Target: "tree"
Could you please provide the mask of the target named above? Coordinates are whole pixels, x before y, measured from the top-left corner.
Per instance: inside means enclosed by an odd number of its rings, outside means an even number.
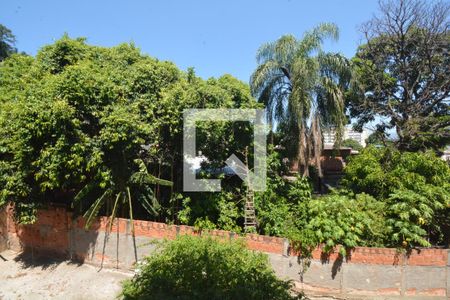
[[[428,2],[417,0],[394,1],[380,2],[380,14],[362,26],[367,42],[359,48],[353,61],[355,88],[347,104],[353,117],[358,118],[359,127],[379,116],[382,120],[377,129],[380,133],[395,127],[398,138],[396,144],[400,150],[439,149],[450,142],[450,125],[449,102],[450,90],[449,71],[450,61],[449,54],[450,36],[448,28],[448,17],[450,4],[442,2]]]
[[[390,139],[387,137],[385,132],[383,131],[375,130],[377,131],[372,132],[365,141],[367,145],[380,146],[394,146],[394,141]]]
[[[15,36],[12,34],[11,30],[5,27],[4,25],[0,24],[0,61],[2,61],[6,58],[12,54],[17,52],[17,49],[14,47],[16,40]]]
[[[253,94],[267,107],[267,117],[270,124],[277,124],[279,129],[286,137],[284,142],[291,153],[298,161],[299,171],[304,175],[309,175],[308,170],[309,163],[312,157],[321,176],[320,161],[320,156],[322,148],[322,129],[328,127],[335,127],[339,141],[346,121],[344,110],[344,93],[350,78],[349,63],[342,55],[335,53],[327,53],[321,50],[325,38],[338,39],[338,28],[332,24],[323,24],[304,34],[303,39],[297,40],[294,36],[286,35],[273,42],[262,45],[258,51],[257,56],[258,67],[251,76],[251,86]]]
[[[259,105],[251,95],[247,85],[229,75],[206,81],[196,77],[191,70],[187,75],[170,62],[160,61],[143,54],[134,45],[124,44],[109,48],[88,45],[83,38],[72,39],[66,36],[52,44],[44,46],[36,56],[14,55],[0,63],[0,205],[13,201],[21,222],[32,222],[35,208],[50,202],[70,205],[92,221],[97,214],[131,217],[130,206],[134,207],[134,217],[175,222],[179,204],[175,194],[182,191],[183,110],[188,108],[253,107]],[[251,132],[244,131],[250,124],[216,124],[199,125],[199,145],[212,163],[223,165],[228,148],[239,153],[251,139]],[[173,187],[165,187],[173,182]]]

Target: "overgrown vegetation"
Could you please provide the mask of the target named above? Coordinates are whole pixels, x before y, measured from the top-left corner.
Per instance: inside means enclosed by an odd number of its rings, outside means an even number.
[[[88,46],[82,38],[74,39],[65,36],[54,44],[42,48],[35,58],[22,55],[13,55],[0,65],[0,185],[0,205],[12,200],[16,205],[16,211],[21,222],[33,222],[33,212],[38,205],[56,202],[68,204],[91,220],[99,213],[130,217],[133,206],[137,217],[170,222],[176,222],[176,213],[181,205],[174,193],[181,191],[182,148],[182,113],[185,108],[246,107],[256,107],[257,103],[252,98],[248,87],[229,75],[206,81],[197,78],[192,70],[186,73],[180,71],[171,62],[162,62],[142,54],[134,45],[124,44],[111,48]],[[208,156],[210,165],[223,165],[223,156],[230,150],[238,154],[247,145],[252,133],[246,129],[249,124],[203,124],[198,135],[201,142],[203,153]]]
[[[269,179],[269,190],[256,196],[257,209],[261,233],[289,237],[305,255],[318,245],[324,244],[324,252],[332,251],[338,245],[343,245],[340,249],[342,254],[346,254],[346,249],[358,246],[366,246],[410,248],[412,247],[449,244],[450,212],[450,167],[432,152],[422,153],[413,153],[403,152],[391,147],[382,148],[368,147],[351,159],[346,168],[341,187],[324,196],[313,196],[307,178],[299,178],[293,183],[287,183],[277,175]]]
[[[236,241],[221,241],[208,237],[182,236],[173,241],[165,241],[160,245],[157,253],[150,256],[139,264],[137,275],[131,280],[125,283],[122,293],[125,299],[274,299],[298,299],[302,297],[290,295],[291,282],[279,280],[269,265],[267,255],[247,250],[242,242]]]
[[[449,245],[450,203],[450,169],[447,163],[430,151],[424,153],[402,152],[391,147],[377,149],[373,147],[365,148],[360,155],[353,157],[345,170],[345,176],[342,182],[344,187],[358,193],[366,193],[374,197],[385,205],[386,226],[387,230],[384,244],[388,246],[430,246],[430,243],[437,244],[444,243]]]
[[[369,39],[358,51],[351,63],[340,54],[323,52],[322,45],[326,38],[337,39],[338,29],[332,24],[323,24],[307,32],[301,40],[289,35],[262,46],[258,53],[258,66],[251,79],[251,87],[229,75],[205,80],[197,77],[193,69],[181,71],[173,63],[161,61],[143,54],[131,43],[109,48],[89,46],[83,38],[73,39],[67,36],[41,49],[35,57],[15,53],[13,35],[8,29],[0,27],[0,153],[0,206],[13,201],[18,222],[33,223],[37,208],[53,203],[64,204],[86,217],[88,227],[98,214],[143,219],[194,226],[200,230],[223,229],[240,233],[244,231],[244,204],[248,199],[247,186],[236,176],[219,174],[227,157],[234,152],[243,161],[252,161],[252,125],[245,122],[203,122],[197,126],[197,145],[204,158],[199,176],[221,178],[223,191],[219,193],[186,193],[182,191],[183,141],[183,110],[194,108],[268,108],[268,123],[277,123],[269,134],[267,191],[254,193],[258,233],[286,237],[306,256],[320,243],[328,253],[341,244],[341,255],[354,246],[424,247],[450,244],[450,167],[436,155],[448,141],[448,28],[443,29],[442,20],[448,17],[448,5],[402,0],[399,5],[382,3],[382,14],[368,24]],[[361,152],[348,162],[340,188],[326,195],[313,194],[312,181],[321,177],[322,130],[336,129],[338,137],[336,147],[349,146]],[[346,112],[357,118],[359,127],[381,115],[380,125],[367,141],[371,146],[364,149],[353,141],[340,141],[341,130],[347,121]],[[386,131],[396,128],[398,141],[387,140]],[[290,170],[296,162],[301,176],[295,178]],[[191,241],[202,248],[203,241]],[[223,244],[213,244],[220,250]]]

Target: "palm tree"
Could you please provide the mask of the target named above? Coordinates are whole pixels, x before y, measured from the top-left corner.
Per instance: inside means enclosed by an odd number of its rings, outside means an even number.
[[[339,144],[346,121],[344,102],[344,92],[350,82],[350,68],[348,60],[343,56],[337,53],[324,52],[321,47],[325,39],[329,38],[338,40],[338,28],[333,24],[324,23],[305,33],[301,41],[290,35],[286,35],[273,42],[262,45],[257,53],[258,67],[252,75],[250,82],[253,94],[260,102],[264,103],[267,109],[267,117],[269,124],[276,124],[277,130],[285,135],[285,142],[287,146],[295,149],[294,155],[298,161],[298,170],[305,176],[309,176],[308,168],[311,162],[316,166],[321,178],[320,156],[322,149],[322,129],[334,129]]]

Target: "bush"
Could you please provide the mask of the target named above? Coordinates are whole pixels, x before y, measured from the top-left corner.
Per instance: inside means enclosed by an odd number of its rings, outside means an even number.
[[[255,205],[257,213],[257,218],[260,230],[262,234],[280,236],[287,236],[292,229],[295,209],[299,203],[310,199],[312,194],[312,189],[310,181],[307,177],[297,177],[294,182],[289,182],[280,176],[278,171],[281,169],[279,154],[275,152],[270,153],[268,158],[269,174],[267,181],[267,191],[255,193]]]
[[[238,223],[243,214],[243,203],[239,206],[238,198],[240,201],[240,195],[225,191],[223,191],[216,193],[201,193],[195,194],[190,197],[183,200],[181,209],[178,213],[179,220],[184,224],[194,226],[198,229],[218,229],[231,231],[239,233],[241,232],[241,228]]]
[[[298,207],[296,222],[296,227],[298,231],[291,232],[291,238],[305,257],[318,245],[323,244],[325,253],[331,252],[336,246],[341,245],[340,252],[342,255],[346,255],[346,249],[358,246],[380,246],[385,233],[386,226],[384,218],[384,204],[376,200],[369,195],[363,194],[351,195],[334,193],[326,196],[311,199],[300,203]]]
[[[341,183],[343,187],[358,193],[366,193],[385,203],[385,213],[389,227],[384,244],[388,246],[412,247],[417,246],[430,246],[430,241],[435,244],[448,243],[448,224],[450,224],[450,167],[432,152],[402,152],[388,147],[379,149],[368,147],[362,151],[359,155],[352,158],[345,169],[345,175]]]
[[[267,161],[268,170],[267,179],[267,187],[265,191],[254,193],[254,199],[259,233],[274,236],[285,236],[286,234],[287,221],[292,219],[293,202],[289,198],[287,193],[290,189],[290,185],[280,176],[283,166],[281,162],[280,154],[270,147],[269,146]]]
[[[296,299],[290,293],[291,282],[279,280],[269,266],[267,256],[261,253],[248,251],[241,242],[224,242],[208,237],[200,237],[182,236],[173,241],[166,241],[159,245],[160,251],[145,259],[135,277],[125,283],[122,293],[125,299]]]

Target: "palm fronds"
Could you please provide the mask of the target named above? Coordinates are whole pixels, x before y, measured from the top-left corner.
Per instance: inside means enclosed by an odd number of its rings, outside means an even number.
[[[284,36],[273,42],[262,45],[259,49],[257,55],[258,67],[251,76],[250,83],[253,95],[258,98],[259,102],[264,103],[267,109],[267,119],[270,124],[281,124],[280,128],[294,130],[298,135],[297,139],[287,139],[287,141],[295,144],[290,146],[296,148],[296,158],[299,164],[299,170],[303,169],[303,175],[308,175],[308,169],[311,159],[318,169],[321,177],[320,162],[320,153],[322,149],[322,129],[327,128],[334,128],[339,141],[346,122],[344,108],[344,92],[350,81],[350,67],[346,58],[339,54],[322,52],[322,45],[326,39],[338,40],[339,30],[334,24],[324,23],[305,33],[302,39],[298,40],[293,36],[289,35]],[[284,133],[289,137],[289,132]]]
[[[128,209],[128,214],[131,220],[133,220],[133,199],[140,203],[145,210],[151,215],[158,216],[161,207],[153,192],[152,186],[156,184],[164,186],[171,186],[174,184],[170,181],[161,179],[150,174],[143,160],[139,159],[134,161],[137,167],[137,171],[131,174],[125,184],[116,184],[112,182],[107,187],[101,187],[101,185],[94,181],[85,185],[75,197],[72,206],[75,210],[83,211],[83,202],[87,202],[91,198],[100,194],[101,196],[96,198],[83,215],[86,221],[85,228],[88,229],[98,215],[102,207],[112,207],[109,223],[109,230],[111,230],[120,207]],[[115,201],[111,198],[115,194]],[[134,227],[131,228],[134,232]]]
[[[86,221],[86,225],[84,227],[89,228],[97,215],[101,208],[105,203],[108,199],[111,194],[111,190],[107,190],[96,200],[95,201],[85,213],[83,217]]]

